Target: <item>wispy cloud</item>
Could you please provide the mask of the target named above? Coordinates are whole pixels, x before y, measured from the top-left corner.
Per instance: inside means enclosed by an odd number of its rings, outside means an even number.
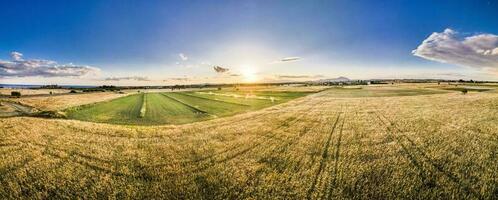
[[[191,79],[187,77],[176,77],[174,78],[168,78],[163,80],[164,82],[177,81],[188,81]]]
[[[97,68],[84,65],[75,65],[71,63],[67,64],[58,64],[57,62],[49,60],[34,59],[26,60],[23,59],[23,54],[18,52],[11,52],[11,61],[6,61],[0,60],[0,77],[32,77],[36,76],[45,77],[78,77],[94,73],[98,73],[100,70]]]
[[[189,59],[188,56],[183,53],[179,53],[178,55],[182,61],[187,61]]]
[[[270,63],[271,64],[275,64],[289,62],[293,62],[298,61],[302,59],[301,57],[286,57],[279,59]]]
[[[450,29],[447,29],[439,33],[437,32],[433,33],[419,45],[416,49],[412,51],[413,55],[438,62],[447,63],[479,69],[482,69],[494,72],[498,72],[498,36],[491,34],[477,34],[465,37],[458,37],[462,34]]]
[[[302,59],[299,57],[286,57],[284,58],[283,58],[279,61],[285,62],[296,61]]]
[[[119,81],[126,80],[143,81],[149,81],[151,80],[147,77],[139,76],[130,76],[128,77],[110,77],[103,79],[106,81]]]

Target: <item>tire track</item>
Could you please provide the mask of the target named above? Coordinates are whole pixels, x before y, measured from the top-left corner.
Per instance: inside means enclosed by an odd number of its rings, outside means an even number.
[[[347,118],[346,114],[345,114],[342,121],[340,129],[339,134],[335,148],[334,161],[334,166],[332,175],[332,179],[327,188],[327,191],[326,191],[321,194],[327,194],[327,198],[325,199],[330,199],[331,195],[331,190],[333,189],[332,187],[336,186],[337,177],[339,165],[340,157],[340,150],[342,139],[344,124]]]
[[[292,116],[290,116],[282,121],[279,126],[273,128],[268,131],[266,135],[268,139],[260,139],[265,136],[260,135],[258,140],[254,143],[249,146],[237,151],[233,153],[229,150],[240,149],[240,146],[236,145],[232,146],[227,150],[223,150],[218,153],[213,154],[200,159],[200,162],[195,162],[191,160],[185,160],[177,162],[170,162],[162,164],[150,165],[146,167],[150,168],[153,169],[153,168],[169,166],[178,164],[186,168],[193,165],[193,169],[190,169],[186,171],[174,172],[172,174],[182,175],[180,174],[184,173],[199,173],[209,169],[217,164],[221,164],[227,162],[247,153],[256,148],[264,144],[272,142],[275,137],[278,133],[275,133],[275,131],[287,126],[288,127],[293,124],[301,118]]]
[[[403,133],[395,123],[390,120],[385,116],[381,113],[375,112],[378,118],[388,129],[388,131],[392,132],[393,136],[396,140],[398,144],[402,147],[412,163],[421,170],[425,171],[423,167],[422,163],[425,163],[432,167],[435,171],[449,179],[452,182],[459,188],[478,199],[483,199],[479,192],[475,191],[470,187],[468,182],[459,178],[451,172],[447,170],[441,165],[435,163],[431,157],[415,143],[412,139],[405,135],[400,135],[399,133]],[[420,161],[416,159],[416,153],[421,157]],[[402,140],[404,139],[409,145],[405,145]],[[414,151],[408,151],[410,146]],[[394,130],[389,128],[393,126]],[[425,178],[427,176],[424,174]],[[398,134],[395,134],[396,131]]]
[[[232,152],[231,151],[225,150],[221,151],[213,155],[210,155],[200,159],[201,161],[205,161],[213,165],[229,161],[254,149],[262,145],[262,144],[266,144],[278,139],[275,137],[279,134],[275,130],[286,130],[298,122],[304,117],[309,115],[311,113],[307,112],[307,114],[296,117],[293,115],[288,117],[280,122],[280,125],[269,130],[263,135],[256,134],[258,138],[257,142],[252,145],[241,150],[234,154],[225,157],[220,159],[217,157],[223,157],[222,153],[223,154],[227,154]],[[192,160],[188,160],[181,163],[176,164],[193,164]],[[162,164],[154,165],[155,167],[169,165],[176,163],[168,163],[166,164]],[[235,146],[230,147],[230,150],[239,148],[241,147],[237,145],[233,145]],[[300,113],[305,110],[311,110],[308,108],[296,112]],[[264,137],[268,139],[260,139]],[[286,129],[281,128],[286,127]],[[208,168],[203,168],[206,169]]]
[[[119,177],[123,177],[137,179],[152,181],[152,180],[157,179],[152,176],[135,175],[121,172],[110,169],[102,166],[108,165],[113,166],[113,162],[92,156],[73,151],[68,150],[47,145],[39,143],[30,143],[44,149],[42,153],[45,155],[49,156],[62,161],[66,161],[80,165],[84,167],[100,173],[109,174],[113,176]],[[59,153],[67,154],[69,156],[63,156]],[[132,170],[139,173],[141,171]]]
[[[196,107],[179,100],[166,94],[162,93],[160,93],[164,96],[170,99],[183,105],[187,107],[191,110],[197,113],[201,114],[205,114],[212,115],[207,112],[203,110],[196,108]]]
[[[202,97],[189,94],[187,94],[182,92],[180,93],[176,93],[184,96],[188,96],[189,97],[201,99],[209,101],[213,101],[223,103],[235,105],[249,107],[250,105],[238,103],[231,102],[219,100],[207,98],[206,97]]]
[[[322,171],[323,171],[326,164],[326,162],[328,159],[328,155],[330,144],[332,137],[333,134],[336,128],[340,118],[342,111],[338,113],[336,119],[330,132],[328,136],[328,138],[324,146],[318,171],[314,177],[314,179],[310,188],[307,192],[307,199],[312,199],[312,195],[316,188],[316,186],[318,182],[318,180],[321,176]]]
[[[210,161],[212,162],[208,162],[208,166],[200,166],[196,169],[188,173],[196,173],[207,170],[208,169],[218,164],[224,163],[234,159],[240,156],[245,154],[250,151],[264,144],[271,143],[274,139],[275,141],[275,136],[277,135],[276,130],[282,130],[282,127],[286,127],[288,128],[292,126],[294,124],[298,122],[301,117],[296,117],[292,116],[290,117],[289,117],[285,120],[278,126],[268,131],[266,135],[269,140],[265,139],[261,139],[257,142],[250,146],[233,154],[220,159],[215,158],[221,155],[217,155],[211,157],[213,158],[206,161]],[[259,136],[259,138],[265,137],[263,136]],[[290,118],[290,122],[288,121]]]
[[[300,133],[294,135],[289,141],[283,140],[281,141],[287,141],[280,145],[277,146],[270,151],[266,153],[262,158],[260,158],[258,162],[264,162],[274,166],[271,168],[288,169],[289,162],[282,166],[279,165],[279,163],[275,164],[274,165],[272,161],[277,158],[281,154],[299,142],[301,138],[309,133],[314,130],[314,128],[320,125],[320,118],[316,118],[312,123],[307,122],[304,124],[312,124],[312,127],[304,126],[298,131],[296,131]],[[258,170],[248,178],[245,184],[245,187],[251,187],[251,185],[258,185],[260,180],[259,178],[264,172],[264,170]],[[305,116],[309,117],[314,114],[312,112],[308,112]],[[240,196],[241,199],[248,198],[247,196]],[[308,110],[311,110],[319,104],[311,106],[313,107]],[[278,172],[281,173],[283,172]],[[291,180],[286,180],[289,181]]]

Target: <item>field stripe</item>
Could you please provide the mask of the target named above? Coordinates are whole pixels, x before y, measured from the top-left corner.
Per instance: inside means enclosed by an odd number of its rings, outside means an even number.
[[[200,99],[205,100],[219,102],[223,103],[236,105],[241,106],[250,106],[250,105],[238,103],[230,102],[214,99],[212,99],[204,97],[197,96],[195,95],[187,94],[183,92],[179,92],[175,93],[178,94],[186,96]]]
[[[209,112],[204,111],[193,106],[182,101],[168,95],[163,93],[160,93],[170,99],[180,103],[185,106],[193,110],[202,114],[206,114]]]
[[[279,130],[283,127],[288,126],[286,127],[290,127],[288,123],[287,123],[290,119],[290,123],[293,124],[297,122],[300,118],[296,118],[292,116],[283,121],[280,125],[274,128],[267,132],[269,136],[270,137],[266,137],[271,140],[263,139],[261,139],[256,142],[248,147],[238,151],[235,153],[227,156],[218,160],[214,159],[215,157],[220,155],[220,154],[213,156],[213,159],[209,162],[207,167],[200,166],[198,169],[193,171],[194,172],[198,172],[206,170],[212,167],[217,164],[225,163],[226,162],[234,159],[249,152],[257,147],[258,147],[264,144],[270,143],[272,139],[274,139],[277,134],[274,130]],[[260,137],[264,137],[266,135],[264,135]]]
[[[334,186],[336,186],[337,180],[338,170],[340,158],[340,150],[342,139],[344,124],[346,120],[346,113],[345,116],[343,118],[340,129],[339,134],[335,148],[334,161],[334,166],[332,174],[332,179],[327,188],[327,191],[322,192],[323,195],[327,194],[327,198],[325,199],[331,199],[331,192]]]
[[[146,113],[147,107],[146,108],[147,100],[147,96],[145,92],[143,95],[142,101],[142,105],[140,111],[140,118],[144,118]]]
[[[468,193],[479,199],[483,199],[479,192],[472,189],[469,185],[471,185],[467,181],[459,179],[458,177],[451,172],[446,170],[442,166],[437,164],[419,147],[415,143],[415,142],[405,135],[399,135],[403,132],[397,127],[395,123],[390,120],[381,113],[375,112],[378,118],[386,127],[390,131],[392,135],[396,140],[397,142],[403,149],[411,162],[422,170],[424,171],[423,166],[416,158],[414,153],[418,153],[421,158],[422,156],[421,162],[425,163],[434,168],[436,172],[438,172],[449,179],[451,181],[458,187],[464,190]],[[407,150],[409,145],[415,152]],[[407,145],[402,142],[403,138],[409,144]],[[398,134],[395,134],[396,131]]]
[[[332,136],[335,131],[341,115],[342,113],[343,112],[339,112],[334,123],[331,131],[329,132],[327,141],[326,142],[324,146],[322,154],[321,159],[319,166],[319,168],[315,176],[311,186],[307,193],[307,199],[312,199],[312,195],[316,188],[316,186],[318,182],[318,179],[322,176],[320,176],[325,167],[326,163],[326,162],[328,159],[328,150],[330,146],[330,142],[332,138]]]
[[[231,150],[235,150],[241,146],[236,144],[234,147],[230,147],[226,150],[221,151],[216,153],[196,160],[202,161],[204,163],[196,163],[195,161],[189,160],[184,161],[176,164],[196,164],[193,169],[188,171],[190,173],[199,173],[209,169],[214,166],[218,164],[222,164],[229,161],[246,154],[256,148],[266,144],[276,143],[274,142],[280,143],[279,141],[275,141],[278,134],[277,130],[282,130],[282,126],[283,127],[291,128],[291,126],[299,121],[305,115],[299,115],[298,117],[292,116],[289,117],[280,122],[280,125],[268,131],[267,130],[265,135],[260,135],[256,141],[252,144],[233,153],[232,154]],[[158,167],[163,166],[163,164],[151,166],[152,167]],[[265,140],[263,137],[269,138]],[[170,165],[171,163],[166,164]]]
[[[260,158],[258,162],[263,162],[269,165],[280,173],[285,173],[285,171],[289,170],[289,164],[291,163],[286,162],[285,165],[281,165],[281,163],[273,163],[272,160],[276,158],[282,158],[280,154],[287,152],[290,148],[294,146],[305,136],[309,133],[315,130],[316,127],[319,127],[321,118],[314,118],[313,122],[304,122],[307,124],[312,124],[312,127],[305,126],[301,126],[297,125],[299,129],[298,133],[294,135],[286,141],[282,140],[283,144],[278,145],[267,152]],[[258,171],[248,177],[245,186],[250,187],[258,186],[260,182],[260,176],[265,175],[265,171]],[[312,112],[306,112],[306,114],[300,116],[299,121],[305,116],[309,117],[309,116],[313,115]],[[321,104],[314,104],[308,109],[311,110],[316,106]],[[247,196],[243,196],[239,198],[242,199],[248,198]],[[288,178],[287,182],[291,180]],[[282,168],[282,171],[278,170]],[[285,184],[284,182],[279,184]],[[302,160],[301,158],[297,160]],[[298,164],[297,166],[302,166]],[[291,128],[290,126],[287,128]]]

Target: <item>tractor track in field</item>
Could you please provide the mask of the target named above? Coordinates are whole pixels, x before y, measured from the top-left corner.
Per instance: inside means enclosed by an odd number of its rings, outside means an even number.
[[[223,103],[236,105],[241,106],[248,106],[246,107],[250,106],[250,105],[238,103],[231,102],[220,100],[213,99],[202,97],[197,96],[184,93],[176,93],[184,96],[185,96],[201,99],[209,101],[213,101]]]
[[[265,137],[272,140],[276,139],[274,131],[277,130],[281,129],[281,127],[289,127],[293,124],[298,123],[296,122],[304,116],[302,116],[297,118],[293,116],[291,116],[281,122],[281,125],[266,132],[274,133],[269,135],[270,134],[261,135],[258,137]],[[229,152],[234,149],[240,148],[240,146],[236,145],[233,146],[229,148],[205,157],[199,159],[196,161],[204,161],[212,159],[216,159],[216,157]],[[233,158],[245,153],[259,146],[265,142],[259,142],[257,143],[246,148],[245,148],[234,155],[230,156],[226,157],[228,158],[221,159],[221,161],[227,161],[233,159]],[[183,163],[194,163],[195,159],[194,161],[190,160],[185,160],[187,161],[183,161]],[[160,166],[169,165],[167,164],[160,164],[156,165],[153,166]],[[257,115],[259,116],[266,115],[270,115],[266,113],[261,113],[263,114]],[[253,118],[251,117],[246,117],[249,118]],[[243,120],[246,119],[245,117]],[[266,141],[268,140],[263,140]]]
[[[124,135],[110,134],[104,134],[96,132],[89,131],[89,130],[73,126],[69,124],[63,127],[68,128],[73,130],[91,135],[101,136],[109,138],[131,139],[138,140],[142,140],[161,139],[168,139],[175,140],[172,138],[167,134],[156,135],[148,136]]]
[[[265,135],[261,135],[255,134],[259,138],[265,137],[263,136],[266,135],[268,139],[260,139],[255,143],[249,146],[242,149],[231,155],[223,156],[223,154],[229,154],[231,151],[224,150],[220,152],[216,153],[212,155],[206,156],[208,158],[201,158],[200,160],[206,163],[199,164],[187,173],[198,173],[206,170],[218,164],[227,162],[247,153],[260,146],[275,140],[275,136],[277,135],[276,130],[282,130],[282,127],[286,127],[288,128],[292,127],[292,125],[297,123],[297,122],[306,115],[300,115],[299,117],[291,116],[281,121],[279,126],[273,128],[267,131]],[[193,164],[192,160],[186,160],[176,164],[186,164],[188,165]],[[175,164],[176,163],[167,163],[163,164],[158,164],[150,167],[158,167]],[[235,149],[240,148],[240,146],[234,145],[234,147],[229,149]]]
[[[273,155],[281,153],[285,151],[291,146],[299,141],[299,139],[300,139],[308,133],[315,127],[319,125],[319,124],[316,123],[320,121],[320,119],[317,119],[312,122],[313,126],[311,127],[304,126],[301,130],[300,128],[299,134],[288,141],[282,145],[275,148],[271,151],[270,155]],[[305,116],[307,117],[313,114],[311,112],[307,112],[306,114],[301,116],[300,119],[304,118]],[[313,110],[318,104],[317,104],[310,106],[309,110]]]
[[[163,93],[160,94],[170,99],[183,105],[187,107],[195,112],[199,113],[200,114],[207,114],[209,113],[205,111],[197,108],[196,107],[186,103],[182,101],[168,95]]]
[[[20,162],[17,162],[7,166],[0,168],[0,182],[2,181],[4,177],[5,177],[9,174],[11,174],[24,168],[28,166],[41,160],[42,159],[41,157],[35,158],[34,158],[30,156],[30,157],[22,159]]]
[[[314,120],[311,124],[314,124],[310,127],[304,126],[304,127],[300,129],[299,133],[297,134],[289,140],[283,140],[284,143],[283,144],[273,148],[270,152],[264,154],[266,155],[261,158],[260,158],[258,162],[263,162],[273,165],[274,170],[275,168],[286,169],[287,165],[283,166],[279,166],[278,162],[275,166],[271,160],[278,157],[278,156],[275,155],[279,155],[287,150],[295,144],[300,141],[301,138],[309,133],[314,130],[314,128],[319,126],[320,124],[320,118]],[[259,170],[257,170],[254,174],[250,175],[245,184],[248,188],[251,185],[257,185],[259,181],[259,177],[262,175],[263,171]],[[312,115],[309,111],[306,115],[307,116]],[[312,108],[316,106],[317,104],[312,106]],[[245,198],[247,197],[243,197],[241,198]],[[250,183],[253,182],[252,184]]]
[[[257,142],[250,146],[236,152],[236,153],[232,154],[220,159],[216,159],[217,156],[223,156],[219,154],[210,157],[212,157],[213,158],[207,160],[211,160],[211,162],[208,162],[208,166],[198,166],[197,169],[193,170],[192,173],[196,173],[207,170],[208,169],[218,164],[224,163],[234,159],[249,152],[254,149],[262,145],[269,143],[274,140],[275,136],[277,135],[276,130],[282,130],[282,127],[286,127],[288,128],[292,126],[294,124],[301,118],[297,118],[293,116],[289,117],[285,120],[278,126],[268,131],[265,135],[269,135],[269,137],[265,137],[269,139],[259,139]],[[264,136],[259,135],[258,137],[260,138],[264,137]]]
[[[425,184],[425,182],[428,178],[430,182],[435,184],[433,178],[434,177],[428,177],[426,170],[430,170],[436,172],[444,176],[459,188],[462,189],[473,196],[478,199],[483,199],[480,193],[471,188],[469,183],[459,178],[451,172],[447,170],[441,165],[434,162],[432,158],[423,150],[409,137],[404,134],[402,134],[403,132],[396,124],[380,112],[375,112],[378,119],[386,128],[390,136],[394,138],[396,142],[400,145],[411,163],[421,172],[422,180]],[[433,169],[425,169],[423,166],[424,163],[429,165]]]
[[[232,124],[236,124],[246,122],[249,120],[257,119],[260,120],[264,120],[266,116],[271,116],[276,114],[280,114],[280,111],[276,111],[274,112],[261,112],[254,115],[245,116],[240,119],[229,121],[217,123],[207,127],[208,128],[209,128],[228,125]],[[325,102],[327,102],[326,100],[322,100],[318,102],[315,104],[319,105]],[[272,107],[267,107],[269,108],[264,108],[267,109],[272,109]],[[253,112],[257,112],[259,111],[255,111]]]
[[[34,157],[30,155],[26,158],[19,162],[21,163],[17,162],[11,163],[11,165],[0,168],[0,177],[4,177],[5,177],[5,175],[13,173],[28,167],[43,160],[44,157],[40,156]],[[25,145],[21,146],[20,144],[17,148],[9,151],[7,154],[12,154],[17,155],[21,154],[23,150],[24,150],[29,147]],[[30,144],[35,147],[39,146],[29,143]],[[0,182],[1,182],[1,178],[0,178]],[[27,143],[22,143],[25,144]]]
[[[203,164],[195,161],[208,162],[209,167],[203,166],[198,166],[197,169],[192,170],[191,173],[203,171],[217,164],[226,162],[246,153],[270,140],[266,140],[260,139],[257,142],[236,152],[233,154],[224,156],[224,154],[228,154],[231,153],[231,150],[238,149],[241,147],[238,145],[233,145],[232,147],[228,147],[228,149],[223,150],[207,156],[194,160],[188,159],[181,161],[173,163],[167,163],[153,165],[149,167],[158,167],[167,166],[175,164],[181,164],[187,166],[192,164],[203,165]],[[284,126],[290,121],[293,122],[297,120],[294,116],[290,116],[282,121],[280,125],[267,131],[271,133],[272,132],[279,129]],[[263,137],[262,135],[258,137]]]
[[[332,180],[329,182],[328,187],[325,188],[328,190],[322,193],[323,195],[327,194],[327,198],[325,199],[331,199],[331,192],[334,186],[336,186],[337,182],[340,158],[340,150],[342,139],[343,134],[344,124],[347,118],[347,113],[346,113],[343,118],[340,129],[337,141],[335,147],[334,161],[334,165],[332,173]]]
[[[57,135],[51,139],[48,144],[44,144],[39,142],[33,141],[23,142],[23,143],[40,149],[38,150],[42,155],[51,157],[59,160],[65,162],[70,162],[79,165],[97,172],[108,174],[119,177],[124,177],[145,180],[154,180],[154,177],[147,174],[140,174],[141,176],[134,175],[112,170],[101,166],[110,166],[114,167],[115,162],[107,160],[93,156],[84,154],[73,150],[55,147],[52,144],[53,141],[61,137],[61,135]],[[42,160],[43,156],[40,156],[36,158],[31,158],[28,162],[23,162],[21,167],[26,167],[31,164]],[[20,169],[19,167],[10,169],[10,171],[16,171]],[[62,156],[61,153],[68,155],[66,156]],[[84,148],[84,146],[79,145],[79,146]],[[21,150],[25,148],[21,148]]]
[[[329,132],[327,140],[323,148],[321,159],[319,165],[319,167],[313,179],[313,181],[310,188],[308,189],[306,197],[308,199],[312,199],[313,192],[314,192],[318,183],[318,179],[320,178],[322,173],[324,169],[329,156],[329,150],[332,137],[336,129],[337,125],[340,120],[341,115],[343,110],[341,105],[341,111],[337,113],[337,116],[335,122],[333,123],[332,130]]]
[[[270,131],[271,133],[274,129],[275,130],[281,129],[280,128],[285,126],[289,127],[294,124],[298,122],[297,121],[303,118],[305,116],[303,115],[297,118],[290,117],[283,121],[281,125],[278,127],[271,130]],[[269,136],[266,134],[260,137],[266,137],[271,139],[275,139],[274,134],[273,134]],[[290,118],[294,118],[290,121],[293,123],[289,124],[287,122]],[[267,113],[263,113],[263,114],[257,116],[266,115],[271,115]],[[313,108],[317,105],[319,105],[320,104],[316,104],[311,106],[311,108]],[[239,146],[234,145],[234,148],[236,148]],[[241,120],[246,120],[246,118],[245,118]],[[209,157],[213,157],[214,156],[209,156]],[[253,117],[249,117],[247,118],[251,118]],[[273,114],[275,113],[270,113]],[[226,151],[221,151],[224,152]],[[217,155],[213,155],[215,156]],[[307,114],[308,116],[308,113]]]
[[[115,167],[115,162],[108,160],[85,154],[75,151],[61,148],[53,147],[54,145],[37,143],[29,143],[42,149],[42,154],[59,160],[65,162],[70,162],[79,165],[97,172],[107,174],[118,177],[123,177],[151,181],[158,180],[155,177],[145,173],[140,173],[137,175],[121,172],[118,170],[108,169],[110,168],[105,166]],[[67,154],[64,156],[60,153]],[[137,172],[142,172],[141,170]]]
[[[258,137],[264,137],[270,139],[276,139],[277,134],[274,133],[275,130],[281,130],[282,127],[290,128],[293,125],[297,123],[302,119],[307,116],[310,115],[310,112],[307,112],[307,113],[303,115],[299,115],[298,117],[292,116],[289,117],[282,121],[280,125],[275,128],[274,128],[267,132],[267,134],[261,135]],[[309,110],[314,108],[314,107],[319,104],[314,104],[316,105],[312,105],[311,108],[305,110]],[[273,134],[268,134],[268,133],[272,133]],[[302,113],[300,112],[299,112],[297,113]],[[303,136],[302,134],[301,136]]]

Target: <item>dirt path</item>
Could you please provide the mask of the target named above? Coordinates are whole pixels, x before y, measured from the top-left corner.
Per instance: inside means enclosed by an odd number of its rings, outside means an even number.
[[[11,109],[4,110],[0,110],[0,117],[8,117],[26,115],[32,114],[37,111],[35,109],[28,106],[23,105],[18,103],[10,102],[2,102],[2,105],[12,108]]]

